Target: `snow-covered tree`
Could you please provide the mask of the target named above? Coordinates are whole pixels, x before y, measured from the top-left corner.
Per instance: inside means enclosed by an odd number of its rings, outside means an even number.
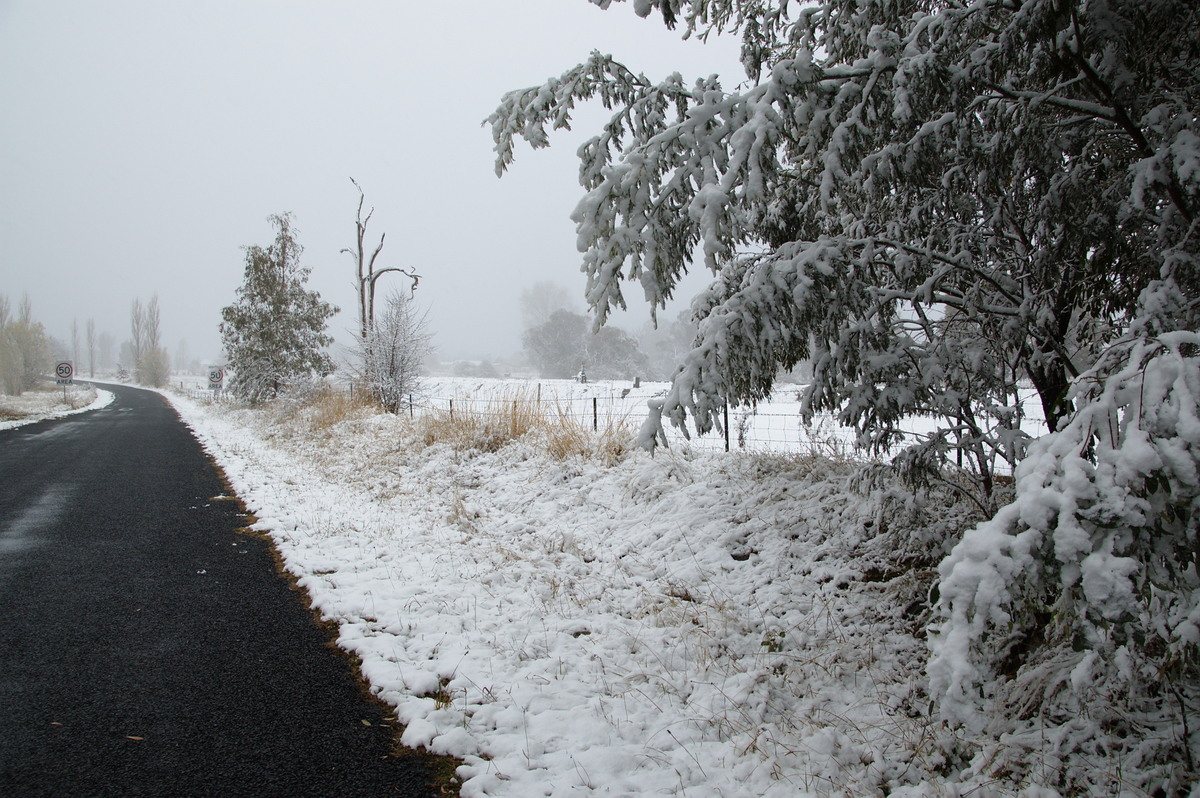
[[[358,352],[360,363],[359,377],[372,394],[389,412],[396,412],[403,397],[415,389],[419,370],[430,350],[430,336],[427,331],[426,318],[409,302],[421,278],[414,270],[376,265],[384,246],[386,234],[382,234],[370,254],[366,245],[367,229],[374,212],[373,207],[364,215],[365,195],[358,183],[350,178],[360,196],[356,211],[356,248],[341,250],[355,258],[359,324]],[[378,280],[387,273],[403,274],[410,282],[409,296],[391,293],[383,318],[376,319],[375,304]]]
[[[816,378],[803,396],[806,414],[833,409],[875,451],[900,442],[902,419],[915,414],[943,419],[942,431],[924,443],[929,455],[960,449],[971,458],[986,495],[996,457],[1015,462],[1025,445],[1018,381],[1033,384],[1052,430],[1068,416],[1067,388],[1127,322],[1140,290],[1160,275],[1163,242],[1181,242],[1194,219],[1196,199],[1181,186],[1196,148],[1195,72],[1188,33],[1198,11],[1186,2],[1006,2],[939,3],[830,0],[800,6],[780,0],[638,0],[638,14],[659,10],[697,36],[719,30],[740,32],[750,85],[730,91],[713,75],[689,85],[676,73],[657,84],[601,53],[541,86],[510,93],[490,118],[501,172],[513,161],[515,137],[546,147],[549,128],[567,127],[577,102],[596,97],[615,112],[601,132],[580,148],[585,196],[574,212],[597,324],[625,303],[622,282],[636,281],[653,307],[662,307],[699,250],[716,279],[692,304],[701,331],[666,400],[662,415],[680,425],[689,414],[702,432],[715,426],[724,402],[754,403],[767,395],[779,370],[811,357]]]
[[[327,321],[338,309],[322,300],[317,292],[308,290],[305,285],[310,270],[300,265],[301,246],[297,241],[290,213],[268,217],[277,230],[275,241],[266,248],[255,245],[247,247],[244,280],[237,292],[237,301],[222,310],[221,332],[223,345],[232,373],[229,388],[235,395],[254,403],[270,400],[286,389],[313,378],[326,376],[333,371],[333,362],[324,350],[333,340],[326,332]]]
[[[373,318],[366,341],[360,342],[361,378],[374,398],[387,411],[395,413],[406,403],[408,396],[418,389],[423,366],[431,350],[431,335],[428,331],[426,314],[418,308],[408,292],[392,292],[387,298],[383,311]]]
[[[1060,430],[1035,441],[1017,471],[1017,500],[968,533],[941,566],[941,621],[932,636],[931,684],[944,716],[979,730],[1010,734],[1012,749],[1036,748],[1038,757],[1062,762],[1061,784],[1082,786],[1111,760],[1133,766],[1154,780],[1135,785],[1146,794],[1185,794],[1184,784],[1197,782],[1200,747],[1200,413],[1200,332],[1179,330],[1154,335],[1135,335],[1106,351],[1092,371],[1075,383],[1073,397],[1080,409]]]
[[[1200,5],[1189,0],[813,0],[634,0],[638,15],[658,13],[690,35],[740,33],[748,83],[727,90],[715,75],[688,84],[677,74],[657,83],[601,53],[539,87],[510,93],[490,118],[501,172],[513,161],[515,138],[546,147],[549,130],[569,126],[576,103],[596,97],[614,112],[607,125],[579,149],[584,197],[574,212],[597,325],[624,303],[623,282],[636,281],[653,307],[662,307],[698,251],[715,280],[691,305],[700,330],[655,418],[709,430],[725,401],[752,403],[767,396],[780,369],[811,358],[814,379],[803,395],[805,414],[834,410],[870,450],[886,450],[903,441],[902,420],[917,414],[939,420],[939,431],[897,458],[913,474],[946,468],[955,452],[967,458],[985,504],[991,502],[995,461],[1021,462],[1029,445],[1017,389],[1032,386],[1050,432],[1018,470],[1016,503],[967,536],[943,569],[942,622],[934,638],[933,687],[947,718],[968,724],[990,715],[1001,731],[1044,720],[1068,757],[1079,754],[1089,697],[1102,693],[1108,704],[1092,731],[1126,724],[1105,740],[1112,752],[1162,764],[1164,795],[1197,776],[1200,629],[1197,366],[1200,312],[1200,74]]]
[[[140,373],[142,363],[146,350],[146,338],[145,327],[146,323],[145,310],[139,297],[135,297],[131,305],[130,320],[131,333],[130,342],[133,368],[136,374]]]

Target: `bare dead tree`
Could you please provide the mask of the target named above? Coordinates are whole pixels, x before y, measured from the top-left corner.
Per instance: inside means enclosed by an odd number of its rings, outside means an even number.
[[[88,318],[86,325],[86,340],[88,353],[89,377],[95,377],[95,372],[97,346],[95,322],[93,318]]]
[[[416,290],[420,277],[416,272],[397,267],[388,267],[376,268],[376,262],[383,248],[386,233],[382,234],[372,252],[367,256],[365,242],[368,223],[374,211],[373,207],[363,216],[365,194],[352,176],[350,179],[360,195],[356,216],[356,248],[352,250],[348,248],[341,250],[355,257],[361,340],[366,341],[369,337],[374,325],[374,310],[376,283],[382,275],[391,272],[403,274],[411,280],[410,293]]]

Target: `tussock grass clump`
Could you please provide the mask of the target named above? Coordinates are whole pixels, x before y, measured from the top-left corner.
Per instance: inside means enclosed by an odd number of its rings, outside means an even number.
[[[364,391],[348,391],[343,388],[323,387],[299,394],[290,401],[281,402],[276,405],[279,421],[300,420],[310,429],[325,431],[329,430],[338,424],[363,415],[369,412],[379,412],[378,404]]]
[[[564,413],[560,409],[555,417],[546,421],[543,429],[546,452],[559,461],[577,457],[598,460],[608,466],[614,465],[636,446],[634,427],[627,417],[607,419],[603,427],[593,431],[587,424]]]
[[[411,420],[402,413],[395,418],[409,427],[411,439],[419,446],[447,445],[455,450],[492,453],[515,441],[522,441],[545,450],[548,455],[557,460],[580,458],[597,461],[607,466],[615,464],[636,446],[634,425],[625,417],[595,418],[591,415],[579,416],[558,405],[539,401],[534,393],[526,391],[516,391],[494,398],[460,397],[439,407],[425,407]],[[341,423],[385,412],[367,391],[323,387],[293,396],[272,405],[274,423],[280,427],[290,425],[310,431],[328,432]]]
[[[457,449],[493,452],[514,441],[527,440],[544,447],[549,455],[560,460],[576,457],[593,458],[611,466],[635,446],[633,427],[626,419],[606,419],[603,428],[592,431],[590,422],[573,417],[557,405],[552,408],[527,392],[519,391],[496,399],[482,400],[460,399],[451,407],[426,412],[416,422],[419,439],[427,446],[442,442]]]
[[[494,452],[507,443],[521,438],[544,423],[542,409],[536,399],[522,390],[493,399],[481,400],[460,398],[446,408],[427,411],[417,421],[418,435],[426,446],[444,442],[455,448]]]

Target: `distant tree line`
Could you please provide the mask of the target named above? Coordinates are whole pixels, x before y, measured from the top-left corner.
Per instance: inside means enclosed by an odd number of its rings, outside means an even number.
[[[31,302],[28,294],[24,296],[14,316],[7,297],[0,294],[0,391],[12,395],[17,395],[34,387],[38,381],[47,375],[52,365],[51,344],[42,324],[33,320]]]
[[[538,282],[523,291],[520,302],[525,327],[522,340],[526,354],[539,375],[548,378],[574,378],[584,373],[589,379],[669,379],[694,340],[696,328],[686,311],[673,320],[645,327],[636,335],[610,324],[595,330],[591,318],[573,309],[568,292],[556,283]]]

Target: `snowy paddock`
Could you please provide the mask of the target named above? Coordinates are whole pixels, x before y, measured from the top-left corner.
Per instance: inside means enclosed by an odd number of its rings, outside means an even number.
[[[373,692],[396,708],[406,744],[460,757],[464,796],[725,796],[872,795],[1008,794],[983,764],[973,765],[957,737],[932,718],[922,670],[928,654],[923,637],[934,566],[967,522],[964,509],[936,496],[922,498],[856,481],[860,465],[798,443],[791,453],[758,454],[679,446],[651,455],[631,448],[611,465],[586,457],[552,458],[533,433],[489,451],[421,441],[418,420],[360,409],[333,417],[304,406],[255,411],[174,396],[178,409],[227,474],[321,614],[339,625],[339,645],[358,656]],[[473,380],[428,381],[425,403],[454,400],[460,414],[473,402],[513,402],[513,390],[536,391],[536,384]],[[542,401],[585,408],[603,396],[611,417],[645,406],[645,395],[619,397],[625,386],[542,382]]]
[[[85,384],[74,384],[64,387],[47,384],[41,388],[28,391],[16,396],[0,394],[0,429],[9,429],[48,418],[55,418],[84,412],[105,406],[113,401],[113,394]]]

